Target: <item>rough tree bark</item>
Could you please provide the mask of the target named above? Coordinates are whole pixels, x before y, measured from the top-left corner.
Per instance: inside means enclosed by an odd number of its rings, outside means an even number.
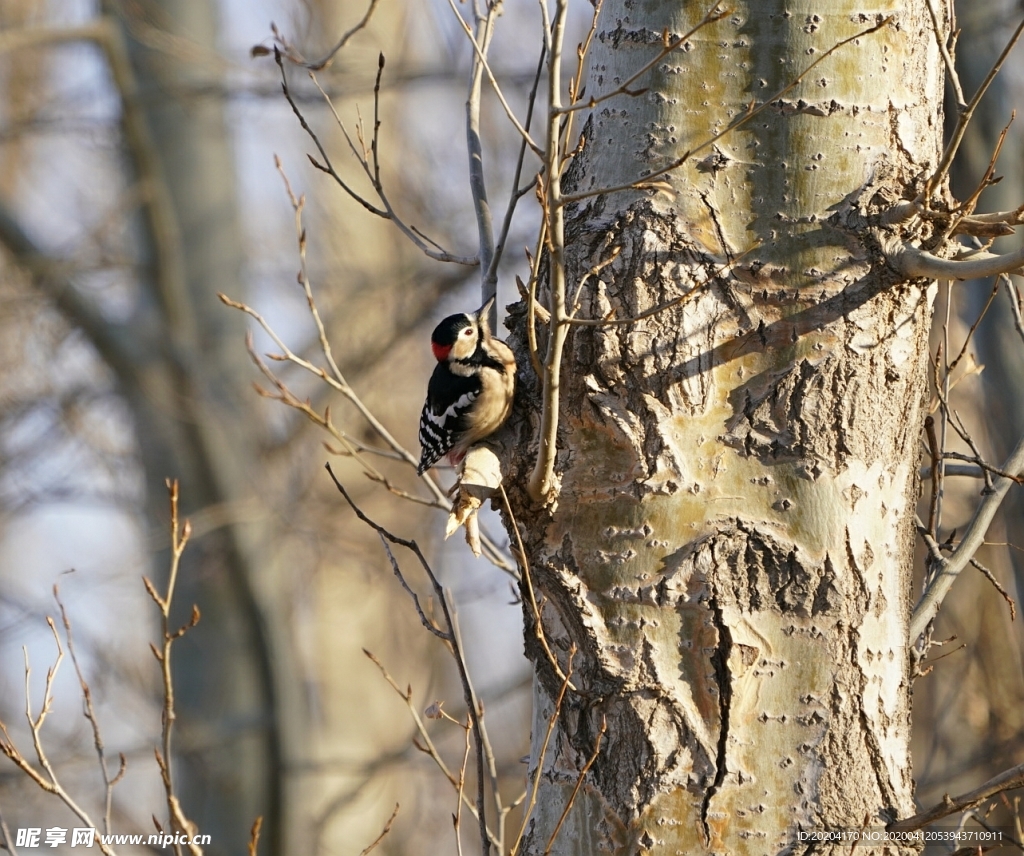
[[[572,328],[565,355],[558,458],[562,489],[555,509],[540,510],[519,490],[511,499],[524,534],[546,636],[564,671],[574,645],[573,676],[546,756],[538,757],[561,683],[537,637],[527,596],[527,650],[536,667],[532,775],[543,764],[538,805],[520,852],[567,854],[779,853],[794,843],[799,829],[879,827],[914,810],[909,749],[910,658],[907,639],[920,429],[926,384],[932,284],[905,280],[883,259],[880,237],[903,237],[882,218],[895,202],[917,196],[941,156],[943,66],[927,4],[737,0],[724,19],[704,27],[636,84],[639,96],[620,95],[595,107],[584,129],[585,145],[567,171],[564,192],[571,195],[627,184],[664,167],[766,100],[771,106],[664,176],[672,191],[631,190],[583,198],[566,212],[568,299],[584,318],[628,318],[690,292],[689,300],[636,323]],[[605,0],[592,49],[586,98],[613,91],[671,40],[693,28],[709,10],[700,2]],[[827,50],[889,16],[891,21],[837,49],[782,98],[773,98]],[[524,455],[506,483],[524,484],[532,462]],[[581,771],[594,754],[603,721],[608,726],[595,760],[574,797]],[[616,261],[577,285],[617,249]],[[515,337],[525,340],[521,315],[514,318]]]

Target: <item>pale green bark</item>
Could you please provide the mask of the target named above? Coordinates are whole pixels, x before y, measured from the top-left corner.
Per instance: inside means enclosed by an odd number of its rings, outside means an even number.
[[[700,31],[636,85],[647,92],[598,104],[584,130],[586,146],[564,182],[567,195],[623,184],[658,170],[785,87],[821,54],[893,13],[894,21],[836,51],[783,98],[667,176],[674,192],[629,191],[583,200],[566,218],[569,288],[618,247],[621,254],[578,295],[583,318],[628,317],[694,290],[688,302],[634,325],[574,329],[567,346],[560,443],[561,498],[553,513],[521,508],[548,637],[562,658],[574,643],[577,693],[568,693],[544,766],[540,802],[522,853],[544,851],[605,721],[602,748],[554,842],[552,854],[778,853],[794,842],[799,828],[881,826],[913,810],[909,749],[908,618],[919,427],[922,415],[931,298],[925,283],[902,284],[877,250],[878,216],[894,202],[913,195],[940,155],[942,68],[926,4],[805,3],[731,3],[728,17]],[[708,10],[699,4],[607,0],[590,60],[589,96],[614,90],[670,39],[692,28]],[[559,683],[542,651],[529,650],[537,665],[533,769]]]

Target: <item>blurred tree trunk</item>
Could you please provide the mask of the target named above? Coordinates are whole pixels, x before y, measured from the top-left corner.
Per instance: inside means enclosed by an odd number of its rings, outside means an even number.
[[[629,318],[692,291],[691,299],[634,324],[572,328],[563,376],[558,505],[541,513],[520,493],[517,504],[547,636],[564,669],[574,645],[573,678],[544,758],[538,801],[522,854],[555,854],[776,853],[794,843],[799,829],[880,827],[912,812],[908,621],[932,289],[923,281],[904,282],[879,252],[880,214],[920,191],[941,155],[942,65],[926,3],[739,2],[634,84],[641,96],[617,96],[595,108],[583,131],[585,146],[567,172],[567,195],[627,184],[664,167],[785,87],[827,50],[893,14],[894,20],[836,50],[782,98],[666,176],[670,192],[632,191],[596,195],[569,209],[566,222],[569,305],[582,278],[619,249],[618,258],[580,289],[581,318]],[[708,8],[700,3],[605,1],[591,54],[587,98],[614,91],[670,40],[695,27]],[[536,666],[532,776],[561,683],[535,636],[527,607],[527,649]],[[508,483],[525,483],[528,459]]]
[[[121,21],[138,85],[137,100],[148,129],[153,158],[148,160],[143,145],[129,146],[137,179],[151,199],[142,239],[150,254],[149,278],[143,282],[142,306],[159,320],[148,332],[149,360],[122,381],[135,416],[152,518],[166,519],[166,478],[180,478],[183,514],[212,509],[224,524],[198,540],[185,557],[191,563],[181,575],[176,601],[180,616],[199,603],[204,619],[175,648],[177,784],[187,815],[213,838],[211,852],[243,853],[252,821],[262,814],[269,850],[278,850],[282,817],[282,745],[270,621],[257,598],[261,571],[256,536],[244,523],[244,501],[258,495],[259,457],[249,386],[252,371],[242,347],[244,319],[219,304],[218,291],[244,297],[243,251],[232,146],[222,99],[203,89],[219,81],[216,4],[210,0],[132,5],[109,2],[105,10]]]

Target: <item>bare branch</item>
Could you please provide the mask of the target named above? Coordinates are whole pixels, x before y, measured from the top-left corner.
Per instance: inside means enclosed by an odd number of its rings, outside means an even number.
[[[1006,494],[1015,481],[1009,478],[998,478],[993,485],[992,492],[982,500],[964,533],[963,539],[950,557],[937,562],[933,578],[915,607],[911,616],[909,638],[911,643],[917,640],[937,614],[943,600],[956,578],[984,542],[984,537]],[[1024,470],[1024,437],[1022,437],[1001,468],[1004,472],[1017,473]]]
[[[401,688],[376,656],[371,652],[364,648],[363,652],[377,667],[386,681],[404,701],[416,726],[418,737],[422,741],[422,745],[414,740],[416,748],[428,755],[434,762],[453,788],[458,789],[458,778],[447,765],[433,741],[418,711],[412,701],[411,687],[405,690]],[[478,816],[476,807],[463,792],[461,798],[463,803],[472,813],[475,818]],[[490,842],[496,847],[500,847],[499,839],[490,832]]]
[[[1016,286],[1008,275],[1004,274],[999,277],[1004,286],[1008,298],[1011,305],[1011,313],[1013,317],[1014,326],[1023,342],[1024,340],[1024,318],[1022,318],[1022,306],[1021,296]]]
[[[386,211],[376,207],[351,188],[336,172],[325,149],[316,133],[312,130],[292,96],[288,83],[280,51],[275,48],[275,59],[280,69],[282,92],[292,109],[301,126],[316,146],[323,161],[323,164],[310,157],[311,162],[314,167],[330,175],[345,193],[371,213],[384,219],[389,219]]]
[[[1015,226],[1024,224],[1024,204],[1016,209],[1009,211],[993,212],[978,214],[973,214],[964,219],[980,224],[1007,224],[1011,226]]]
[[[57,797],[88,827],[97,828],[94,822],[87,813],[62,786],[43,746],[41,732],[46,717],[53,703],[52,685],[64,656],[64,652],[53,619],[47,616],[47,623],[54,637],[58,653],[53,665],[48,669],[44,687],[44,693],[38,717],[33,716],[31,706],[30,681],[31,672],[27,649],[23,649],[25,661],[25,713],[38,763],[44,772],[40,773],[21,753],[13,742],[5,724],[0,720],[0,752],[8,758],[32,781],[42,790]],[[98,845],[104,856],[116,856],[111,847],[99,840]],[[9,832],[5,825],[2,832],[9,842]]]
[[[517,521],[514,515],[503,485],[499,486],[506,512],[516,538],[517,556],[522,568],[521,577],[526,590],[534,621],[534,632],[538,642],[541,646],[555,674],[563,683],[574,691],[579,692],[569,679],[571,671],[571,654],[566,672],[563,671],[548,642],[544,629],[540,607],[537,601],[528,560]]]
[[[478,49],[473,61],[466,107],[466,131],[469,178],[469,183],[478,230],[479,254],[481,273],[481,306],[497,296],[497,275],[493,269],[494,249],[493,221],[487,194],[483,160],[483,150],[480,132],[480,120],[482,76],[494,29],[495,16],[500,8],[499,3],[488,4],[487,16],[477,16],[477,36],[471,40]],[[489,320],[492,330],[497,326],[497,305],[493,301],[489,314]],[[453,5],[454,13],[465,29],[467,25]]]
[[[556,0],[554,21],[551,36],[548,83],[549,108],[543,204],[549,262],[550,322],[548,346],[542,374],[542,410],[538,457],[528,483],[528,493],[534,502],[549,504],[556,500],[557,488],[554,466],[556,456],[561,360],[567,333],[566,288],[564,261],[564,205],[561,188],[561,154],[559,149],[560,129],[562,47],[568,11],[568,0]]]
[[[7,851],[10,856],[18,856],[18,852],[15,848],[15,844],[10,832],[9,828],[3,816],[2,811],[0,811],[0,835],[2,835],[2,845]]]
[[[263,819],[262,816],[258,816],[251,827],[250,834],[250,840],[248,844],[248,856],[257,856],[258,846]]]
[[[380,0],[371,0],[362,19],[342,36],[336,44],[320,59],[308,61],[289,43],[283,38],[277,28],[273,27],[274,42],[280,47],[282,53],[290,62],[313,71],[318,71],[328,67],[332,63],[338,52],[342,50],[351,38],[367,26]],[[253,56],[261,55],[268,51],[260,45],[252,49]]]
[[[309,125],[291,93],[279,49],[275,48],[275,58],[281,73],[282,91],[301,126],[316,146],[323,163],[309,155],[310,163],[317,169],[333,178],[342,190],[369,212],[393,223],[424,254],[435,260],[472,266],[479,263],[479,258],[459,256],[440,249],[434,249],[430,246],[396,214],[388,199],[379,176],[379,169],[371,170],[365,158],[354,146],[329,97],[311,72],[310,77],[326,101],[364,171],[370,179],[382,207],[377,207],[352,188],[336,171],[325,148],[314,130]],[[380,54],[374,93],[376,107],[379,97],[380,81],[384,66],[384,55]],[[373,150],[376,159],[377,140],[379,120],[374,127]]]
[[[1013,478],[1020,483],[1022,475],[1013,476],[1003,472],[994,467],[975,465],[956,465],[944,464],[944,474],[948,477],[965,477],[977,479],[984,479],[985,471]],[[922,479],[931,479],[932,469],[929,465],[920,469],[919,474]],[[953,456],[953,452],[946,452],[945,457]]]
[[[1009,607],[1010,613],[1010,620],[1014,622],[1016,615],[1016,602],[1009,594],[1005,588],[996,578],[991,570],[972,557],[970,564],[983,575],[1002,597]]]
[[[969,345],[977,329],[987,313],[993,302],[999,290],[999,281],[998,278],[993,282],[993,287],[988,299],[970,328],[965,338],[960,351],[948,367],[948,371],[952,372],[965,356]]]
[[[949,50],[946,39],[943,35],[942,30],[934,4],[934,0],[926,0],[933,27],[933,32],[945,65],[948,79],[954,91],[957,101],[957,107],[961,110],[965,108],[966,104],[958,73],[957,73],[954,60]]]
[[[946,473],[946,469],[943,464],[943,456],[937,440],[934,424],[934,417],[930,414],[926,416],[924,424],[931,461],[930,473],[931,481],[931,495],[929,505],[929,517],[926,531],[931,538],[937,538],[939,499],[942,488],[942,481]]]
[[[1024,763],[1005,771],[990,779],[976,789],[953,798],[945,795],[942,801],[930,808],[911,817],[889,825],[886,829],[891,832],[907,832],[920,829],[948,815],[973,808],[989,798],[1005,791],[1024,786]]]
[[[968,280],[1019,272],[1024,265],[1024,248],[1015,252],[999,255],[986,252],[976,252],[966,259],[943,259],[908,243],[891,246],[886,253],[888,262],[900,273],[908,278]]]
[[[424,613],[417,594],[409,585],[401,571],[396,559],[390,549],[387,540],[382,533],[378,532],[380,540],[395,574],[403,588],[411,597],[422,625],[434,635],[446,642],[450,642],[453,638],[449,632],[441,631]]]

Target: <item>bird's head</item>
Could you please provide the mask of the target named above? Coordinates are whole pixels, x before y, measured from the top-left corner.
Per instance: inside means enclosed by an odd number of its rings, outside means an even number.
[[[437,362],[463,360],[472,356],[481,340],[491,338],[487,316],[494,298],[490,299],[482,308],[471,314],[461,313],[449,316],[440,322],[431,334],[431,347]]]

